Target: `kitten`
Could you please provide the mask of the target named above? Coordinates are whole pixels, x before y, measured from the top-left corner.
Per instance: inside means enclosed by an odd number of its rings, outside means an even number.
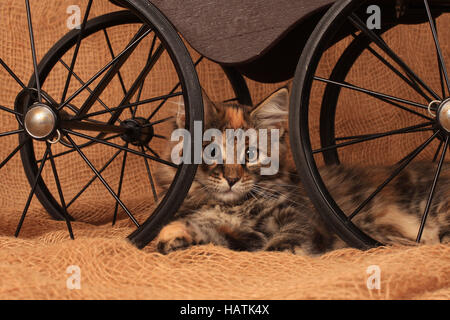
[[[223,132],[227,129],[278,129],[280,133],[279,153],[280,157],[278,174],[267,176],[260,174],[261,163],[200,165],[188,196],[170,224],[162,229],[157,239],[157,250],[164,254],[194,245],[210,243],[240,251],[288,251],[298,254],[316,255],[347,246],[321,220],[307,197],[295,171],[289,163],[286,124],[288,119],[289,89],[283,88],[274,93],[253,109],[233,103],[213,103],[204,92],[205,118],[205,129],[216,128]],[[400,176],[389,184],[353,221],[361,229],[385,244],[414,244],[435,170],[434,165],[413,162]],[[369,176],[366,168],[348,168],[344,166],[322,168],[321,173],[325,182],[344,212],[351,212],[365,199],[391,174],[393,168],[371,167]],[[448,211],[447,192],[450,180],[448,170],[443,170],[421,243],[449,242],[450,237],[450,218]],[[159,178],[160,183],[170,183],[169,175],[163,173]],[[184,123],[183,113],[179,112],[178,126]],[[257,152],[268,153],[272,151],[265,149]]]

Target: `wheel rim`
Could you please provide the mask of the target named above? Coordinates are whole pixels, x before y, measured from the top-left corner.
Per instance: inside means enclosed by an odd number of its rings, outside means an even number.
[[[0,164],[1,169],[20,151],[32,187],[14,235],[19,236],[33,197],[38,192],[45,196],[45,191],[49,192],[42,173],[46,168],[53,174],[55,195],[50,201],[56,210],[55,216],[66,221],[70,236],[74,238],[67,209],[72,203],[65,198],[55,159],[65,155],[54,153],[54,146],[63,142],[72,146],[68,153],[77,153],[83,161],[116,201],[116,205],[113,221],[117,219],[118,207],[122,209],[136,227],[142,226],[120,198],[120,191],[124,177],[126,154],[139,156],[146,166],[151,191],[157,203],[157,197],[149,162],[156,162],[176,169],[176,178],[185,181],[175,181],[171,184],[166,196],[172,199],[174,209],[180,202],[179,196],[175,202],[172,195],[175,191],[183,196],[195,173],[195,165],[177,165],[158,156],[149,143],[154,139],[162,139],[156,127],[165,123],[170,119],[160,119],[158,112],[170,98],[180,97],[184,99],[186,115],[186,129],[193,127],[193,123],[202,119],[200,86],[190,57],[176,33],[168,27],[168,23],[158,11],[140,12],[139,2],[130,1],[130,8],[134,14],[127,12],[111,14],[120,20],[125,17],[126,23],[139,21],[142,26],[125,48],[115,54],[110,46],[112,58],[95,75],[85,82],[72,70],[76,63],[82,42],[88,35],[78,38],[72,57],[71,63],[64,63],[54,51],[38,64],[30,1],[25,1],[31,46],[34,75],[28,86],[24,84],[4,60],[0,58],[0,63],[12,79],[22,87],[14,107],[1,107],[1,111],[16,117],[19,129],[1,134],[1,136],[19,136],[19,144]],[[118,107],[108,107],[99,96],[114,78],[121,78],[119,64],[125,63],[126,57],[139,48],[147,37],[150,48],[145,66],[129,88],[124,90],[124,97]],[[115,161],[120,153],[124,154],[120,178],[119,191],[111,186],[85,153],[85,145],[80,143],[80,138],[118,150],[109,162]],[[148,98],[143,96],[146,77],[164,52],[172,62],[180,83],[172,93]],[[55,58],[68,69],[62,96],[55,97],[44,90],[45,79],[55,63]],[[88,3],[80,33],[87,31],[94,33],[100,22],[98,18],[91,24],[87,23],[93,0]],[[163,104],[158,108],[153,108],[148,117],[143,118],[138,107],[155,102]],[[88,97],[80,107],[73,104],[84,91],[89,91]],[[169,217],[173,208],[164,207],[160,204],[154,212],[161,211]],[[44,149],[42,158],[35,156],[35,147],[39,143]],[[92,118],[110,114],[110,120],[104,123]],[[81,82],[75,92],[70,91],[70,84],[77,81]],[[125,121],[120,120],[124,109],[131,114]],[[93,103],[99,103],[106,109],[97,112]],[[114,133],[120,144],[107,137]],[[122,24],[113,19],[107,20],[114,25]],[[62,46],[59,50],[68,52],[69,48]],[[84,134],[88,130],[96,135]],[[166,34],[161,34],[159,30],[165,30]],[[109,38],[105,29],[105,37]]]
[[[118,219],[119,211],[124,211],[134,226],[139,228],[128,237],[135,245],[141,248],[147,244],[174,213],[186,195],[195,173],[196,165],[174,165],[170,159],[163,160],[151,144],[153,140],[166,138],[157,129],[172,120],[174,116],[163,117],[159,114],[172,99],[182,97],[185,105],[185,129],[193,128],[193,122],[202,120],[200,89],[194,68],[204,61],[202,55],[193,63],[181,40],[159,11],[153,7],[142,10],[140,1],[129,1],[129,11],[116,12],[88,20],[93,1],[88,2],[80,32],[73,30],[61,39],[37,65],[35,45],[31,45],[33,53],[34,75],[26,87],[2,59],[0,62],[10,75],[23,89],[16,98],[14,109],[2,107],[2,110],[15,116],[20,129],[5,133],[0,136],[19,135],[19,146],[0,164],[3,168],[20,150],[23,166],[32,188],[16,230],[18,236],[26,217],[34,194],[54,218],[66,221],[70,236],[74,238],[71,223],[74,218],[68,214],[73,204],[99,181],[115,202],[112,219],[114,225]],[[126,172],[132,156],[142,157],[143,175],[148,178],[149,195],[157,205],[152,214],[141,225],[120,196],[128,176]],[[74,68],[81,58],[82,44],[101,32],[110,57],[94,76],[90,75],[86,83]],[[71,154],[78,154],[94,175],[68,198],[57,167],[57,161]],[[178,77],[177,83],[161,95],[145,97],[145,88],[149,81],[146,77],[165,53],[168,57]],[[124,80],[121,57],[128,62],[146,39],[148,43],[145,65],[130,86]],[[227,100],[251,105],[251,98],[244,78],[232,68],[223,68],[237,96]],[[176,168],[172,181],[164,196],[159,195],[154,175],[154,162]],[[62,66],[67,75],[61,88],[62,95],[59,101],[43,89],[57,66]],[[124,48],[114,49],[112,38],[115,28],[130,25],[142,26]],[[117,107],[108,106],[100,92],[106,92],[111,81],[118,80],[124,97]],[[116,151],[98,166],[86,152],[94,145],[102,145]],[[110,179],[104,179],[104,172],[119,161],[118,186],[113,186]],[[46,170],[51,172],[54,185],[49,191],[47,177],[43,178]],[[90,94],[81,102],[73,103],[85,90]],[[45,146],[38,158],[35,152],[37,143]],[[61,152],[55,152],[54,145],[62,145],[69,148]],[[148,114],[142,114],[141,108],[151,103]],[[30,40],[34,40],[32,21],[30,17]],[[110,115],[108,119],[101,122],[92,118]],[[31,17],[31,6],[26,2],[27,14]],[[124,112],[129,114],[126,119],[120,119]],[[42,122],[42,115],[48,116],[47,122]],[[71,88],[74,82],[79,87]],[[159,30],[166,30],[162,35]]]
[[[420,242],[437,190],[438,184],[448,147],[448,132],[443,133],[446,126],[448,105],[443,96],[447,97],[448,87],[448,77],[439,39],[435,27],[435,20],[432,14],[441,13],[434,7],[430,7],[426,0],[422,8],[424,20],[432,30],[431,34],[439,66],[440,87],[444,95],[436,93],[417,73],[394,52],[378,33],[369,30],[361,20],[361,12],[365,2],[343,1],[334,5],[321,22],[311,38],[300,61],[294,84],[294,89],[291,105],[291,143],[294,149],[294,157],[309,195],[320,213],[342,238],[351,245],[364,249],[381,244],[363,231],[353,221],[359,215],[363,215],[369,204],[390,183],[425,149],[436,139],[440,139],[439,147],[433,159],[439,160],[433,172],[433,179],[428,187],[425,207],[421,215],[420,223],[415,241]],[[339,162],[338,150],[360,143],[406,133],[419,133],[426,130],[429,134],[425,140],[397,164],[392,166],[391,174],[352,210],[345,210],[337,204],[337,199],[333,197],[328,185],[322,176],[321,163],[335,164]],[[322,109],[321,146],[313,142],[311,121],[313,104],[312,89],[315,82],[326,84],[325,94],[334,95],[324,97],[322,106],[337,101],[341,91],[347,90],[370,96],[410,114],[421,118],[423,122],[398,129],[394,128],[388,131],[348,136],[335,136],[333,105],[327,110]],[[392,72],[392,67],[396,68],[397,73],[392,73],[393,77],[397,77],[419,96],[427,100],[423,102],[419,99],[413,101],[360,86],[344,81],[346,73],[337,81],[332,77],[317,75],[318,67],[326,48],[333,44],[332,39],[339,37],[339,33],[345,29],[349,35],[353,27],[357,34],[356,41],[370,43],[373,41],[378,52],[383,53],[376,59]],[[440,120],[427,113],[428,106],[434,99],[439,101],[430,106],[431,112],[446,115]],[[345,70],[348,66],[339,66],[335,69]],[[338,91],[331,89],[331,87],[339,87]],[[300,67],[308,64],[308,69]],[[330,124],[330,115],[334,123]],[[355,61],[346,62],[351,65]],[[318,159],[321,154],[324,159]],[[390,66],[385,62],[389,61]]]

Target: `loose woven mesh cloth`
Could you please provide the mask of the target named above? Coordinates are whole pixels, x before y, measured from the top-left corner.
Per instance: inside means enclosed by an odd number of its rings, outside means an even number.
[[[73,225],[76,241],[69,240],[65,223],[52,220],[35,198],[32,203],[19,238],[13,237],[30,189],[20,159],[17,155],[0,173],[0,198],[2,210],[0,217],[0,298],[9,299],[251,299],[365,298],[374,299],[405,298],[450,298],[449,247],[443,245],[425,246],[414,248],[380,248],[365,252],[349,249],[340,250],[318,258],[296,256],[286,253],[239,253],[210,245],[197,247],[165,256],[156,253],[153,243],[140,251],[124,240],[135,228],[121,209],[116,226],[110,226],[116,203],[97,180],[68,210],[77,220]],[[24,82],[28,82],[33,73],[24,2],[5,0],[0,3],[1,35],[0,56]],[[413,120],[406,114],[383,108],[376,100],[346,91],[338,110],[339,134],[370,133],[378,127],[387,127],[391,124],[409,125]],[[78,4],[84,13],[87,1],[31,1],[38,60],[67,32],[67,7]],[[140,221],[147,219],[154,202],[143,159],[129,155],[121,198]],[[415,31],[400,29],[391,32],[388,37],[401,48],[400,55],[419,69],[418,73],[430,80],[438,91],[439,81],[431,70],[436,67],[435,56],[409,49],[414,44],[414,48],[433,48],[427,26],[414,26]],[[367,62],[376,65],[376,61],[368,55],[361,57],[347,81],[410,99],[419,99],[410,89],[393,87],[390,75],[383,68],[373,70],[374,74],[366,74],[367,69],[357,64]],[[85,82],[111,58],[103,33],[97,33],[84,42],[74,71]],[[56,159],[65,197],[71,200],[94,175],[75,152]],[[204,60],[198,67],[200,82],[213,100],[225,100],[233,97],[233,92],[219,66]],[[143,99],[166,93],[178,82],[168,55],[162,55],[143,91]],[[389,162],[394,149],[401,153],[414,147],[414,140],[408,140],[411,145],[404,146],[393,140],[388,143],[372,145],[364,152],[345,153],[346,161],[359,163],[363,160],[372,163]],[[136,51],[133,62],[121,68],[125,86],[129,87],[145,63],[151,39],[147,39]],[[67,73],[63,65],[58,62],[42,88],[52,96],[60,97]],[[121,51],[139,28],[127,25],[107,30],[116,55]],[[0,73],[1,84],[0,104],[11,108],[20,88],[3,69]],[[115,150],[98,146],[82,149],[97,168],[101,168],[114,154]],[[326,53],[318,71],[321,76],[329,75],[348,39]],[[124,95],[117,77],[101,97],[102,101],[109,106],[116,106]],[[115,190],[118,185],[123,153],[102,174]],[[248,81],[254,101],[259,101],[283,84],[263,85]],[[66,269],[73,264],[81,269],[81,290],[68,290]],[[369,290],[367,286],[367,268],[373,265],[379,266],[381,271],[381,290]],[[104,0],[93,3],[91,18],[119,9]],[[17,137],[6,137],[1,140],[0,153],[3,160],[17,145]],[[10,114],[0,112],[1,132],[17,129],[17,123]],[[48,165],[44,170],[44,178],[53,194],[58,194]],[[156,119],[177,114],[174,98]],[[312,100],[318,107],[323,87],[318,86]],[[448,36],[445,19],[441,18],[439,28],[443,38]],[[155,152],[163,152],[165,141],[153,141]],[[72,78],[69,95],[82,85]],[[72,102],[77,107],[89,94],[85,92]],[[36,159],[42,157],[43,147],[35,143]],[[317,128],[317,111],[311,119],[311,128]],[[62,58],[69,65],[73,49]],[[68,151],[66,147],[56,146],[53,153]],[[97,101],[92,111],[103,110]],[[158,170],[158,166],[150,161],[150,170]],[[448,44],[444,42],[443,52],[448,55]],[[194,61],[199,55],[191,50]],[[155,103],[145,107],[153,111]],[[363,113],[361,105],[370,105]],[[163,127],[161,135],[170,133]],[[86,142],[75,137],[77,143]],[[368,109],[374,112],[367,116]]]

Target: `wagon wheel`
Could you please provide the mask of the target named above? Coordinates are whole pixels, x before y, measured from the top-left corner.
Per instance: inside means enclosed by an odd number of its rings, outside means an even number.
[[[372,235],[359,227],[358,219],[362,219],[374,200],[383,195],[386,187],[393,184],[411,163],[418,161],[435,162],[431,175],[435,178],[425,187],[424,207],[417,224],[415,242],[420,242],[426,228],[426,223],[434,213],[433,201],[439,191],[439,179],[444,169],[448,146],[450,128],[446,116],[449,105],[449,86],[446,61],[450,58],[446,54],[443,28],[439,28],[440,23],[448,22],[449,5],[430,1],[414,2],[397,18],[394,2],[379,2],[383,22],[381,30],[370,30],[365,23],[368,2],[347,0],[336,3],[323,18],[312,35],[300,60],[293,86],[290,123],[293,152],[298,170],[309,196],[320,214],[347,243],[358,248],[368,248],[381,244]],[[327,165],[337,165],[367,166],[365,173],[358,178],[362,181],[368,181],[371,174],[371,166],[377,165],[390,166],[391,170],[371,192],[352,206],[344,206],[336,196],[336,190],[331,189],[325,174]],[[337,45],[344,49],[334,68],[327,75],[321,63],[329,48],[344,36],[351,35]],[[395,31],[419,40],[409,44],[414,48],[406,53],[396,45]],[[414,56],[423,56],[427,58],[414,63]],[[416,70],[428,71],[427,78]],[[357,75],[365,75],[359,83]]]
[[[30,2],[25,0],[34,75],[27,86],[9,65],[7,57],[1,57],[0,64],[10,77],[10,81],[19,85],[23,89],[17,96],[14,106],[0,106],[1,111],[9,115],[19,125],[18,129],[5,132],[1,136],[19,136],[19,143],[0,164],[1,169],[20,151],[25,172],[32,186],[14,235],[18,236],[25,221],[32,198],[36,195],[49,213],[57,219],[65,220],[72,238],[70,207],[80,196],[88,193],[95,181],[102,186],[103,192],[113,199],[110,219],[116,221],[121,209],[137,229],[128,238],[140,248],[146,245],[181,204],[190,187],[196,171],[196,165],[177,164],[157,152],[153,144],[158,139],[166,143],[160,128],[174,116],[160,116],[163,111],[171,113],[174,108],[169,102],[175,99],[183,99],[185,108],[185,128],[193,133],[194,121],[202,121],[203,117],[201,91],[194,65],[182,41],[172,26],[158,10],[146,1],[126,1],[129,11],[113,13],[87,21],[93,1],[89,1],[80,30],[74,29],[59,41],[38,64],[35,41],[35,27]],[[156,209],[143,217],[136,217],[121,196],[128,176],[127,165],[131,161],[140,162],[139,176],[145,181],[149,196],[154,198]],[[162,58],[176,77],[175,87],[162,93],[155,94],[147,88],[157,81],[153,74]],[[172,168],[174,173],[170,186],[164,194],[157,192],[154,179],[154,170],[161,167]],[[102,65],[87,78],[83,79],[82,71],[74,67],[80,65],[84,46],[90,42],[91,59],[87,62],[96,61]],[[117,27],[129,28],[133,24],[135,34],[117,47],[121,50],[113,50],[112,38]],[[78,159],[68,165],[76,169],[73,177],[65,178],[58,161],[66,162],[71,159]],[[46,81],[52,77],[53,72],[62,76],[59,91],[46,88]],[[90,173],[88,183],[77,181],[77,170],[84,166]],[[118,173],[108,178],[107,168],[113,164],[122,169]],[[69,197],[65,191],[68,184],[74,186],[78,183],[81,187]],[[140,66],[132,79],[127,71],[130,64]],[[119,98],[112,106],[110,97]],[[124,81],[125,75],[130,76],[129,84]],[[97,41],[101,35],[104,43]],[[138,58],[143,64],[136,64]],[[94,147],[95,153],[88,153]]]
[[[100,33],[114,56],[114,51],[111,45],[111,41],[108,30],[114,29],[115,27],[122,26],[128,27],[133,24],[137,25],[141,23],[139,19],[129,11],[122,11],[101,16],[87,22],[82,36],[81,41],[85,40],[91,37],[96,38],[96,33]],[[76,31],[69,33],[50,50],[39,66],[39,72],[42,84],[58,63],[68,70],[70,69],[68,64],[64,59],[64,55],[77,45],[79,33]],[[228,100],[236,100],[243,104],[251,105],[251,98],[245,80],[235,69],[227,67],[224,71],[228,78],[232,87],[236,93],[236,96]],[[58,219],[64,216],[60,205],[54,205],[56,201],[52,194],[44,184],[36,190],[36,194],[44,206],[53,217]],[[24,166],[27,172],[35,172],[35,159],[33,147],[31,146],[22,148]],[[89,189],[90,183],[81,190],[74,199],[68,202],[68,207]],[[85,82],[74,72],[73,76],[81,85]],[[193,65],[198,66],[204,61],[203,57],[199,57]],[[119,71],[118,76],[124,89],[126,85]],[[29,87],[35,87],[35,82],[33,77],[30,82]],[[34,174],[28,174],[31,184],[34,178]],[[70,149],[71,145],[62,140]],[[117,205],[114,216],[117,216]],[[126,94],[125,88],[123,93]],[[131,119],[134,115],[130,115]]]
[[[320,110],[320,135],[322,147],[330,146],[336,143],[336,134],[335,125],[337,108],[339,101],[340,94],[342,91],[340,86],[337,86],[332,83],[328,83],[325,88]],[[370,45],[372,43],[370,39],[363,34],[357,36],[353,34],[355,38],[342,54],[331,72],[329,79],[334,82],[344,82],[351,71],[353,66],[363,53],[367,50],[373,49]],[[323,156],[324,160],[327,165],[340,164],[339,158],[338,149],[329,149],[323,152]],[[388,30],[382,30],[383,33]]]

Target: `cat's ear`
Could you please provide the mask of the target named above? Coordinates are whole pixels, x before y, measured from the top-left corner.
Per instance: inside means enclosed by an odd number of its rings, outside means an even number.
[[[202,90],[202,94],[204,109],[205,120],[206,124],[210,124],[213,119],[217,118],[218,114],[218,109],[212,101],[207,94],[203,88]],[[177,102],[172,102],[178,106],[178,110],[177,115],[176,124],[178,128],[185,128],[185,121],[186,117],[185,112],[185,106],[183,97],[179,96]]]
[[[272,128],[282,129],[282,130],[286,129],[286,124],[288,120],[289,98],[289,91],[287,87],[283,87],[272,94],[256,107],[251,113],[251,117],[257,128],[271,129]]]
[[[171,102],[177,105],[178,111],[177,109],[176,123],[176,127],[179,128],[185,128],[185,121],[186,117],[185,112],[185,107],[184,100],[183,96],[179,96],[177,99],[177,101]]]
[[[213,120],[217,118],[218,114],[218,110],[216,106],[206,93],[204,89],[202,89],[202,93],[204,109],[204,113],[205,123],[206,125],[210,124]]]

